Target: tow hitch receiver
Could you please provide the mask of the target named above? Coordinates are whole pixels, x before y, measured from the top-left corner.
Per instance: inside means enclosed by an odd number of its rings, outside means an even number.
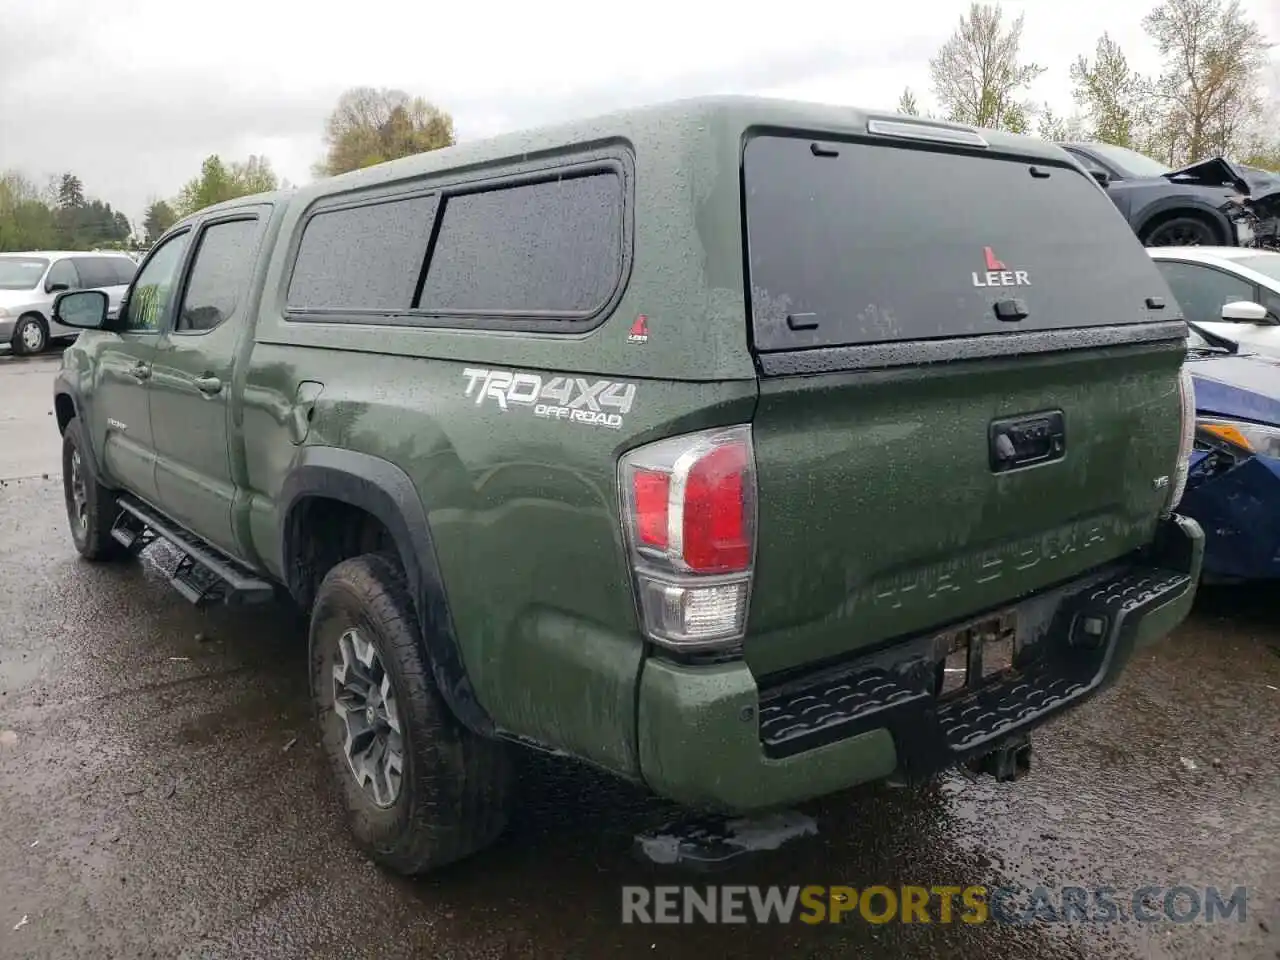
[[[781,811],[756,817],[735,818],[710,814],[692,816],[636,836],[632,852],[641,860],[658,865],[673,865],[700,872],[713,872],[725,869],[752,855],[775,850],[800,838],[817,834],[817,826],[812,818],[797,811]]]
[[[1007,781],[1016,780],[1030,771],[1032,747],[1029,733],[1007,739],[991,751],[972,760],[970,765],[974,772],[990,774],[998,781]]]

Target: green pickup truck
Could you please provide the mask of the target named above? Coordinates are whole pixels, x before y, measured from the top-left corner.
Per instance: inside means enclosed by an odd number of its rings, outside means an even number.
[[[407,874],[431,869],[481,850],[502,832],[515,797],[509,755],[516,744],[574,756],[703,812],[763,812],[881,778],[921,781],[962,763],[1007,778],[1027,769],[1030,729],[1113,682],[1137,647],[1165,635],[1187,615],[1198,579],[1203,533],[1177,513],[1194,426],[1184,361],[1186,328],[1163,280],[1100,186],[1060,148],[1038,140],[856,109],[746,98],[712,98],[662,105],[417,155],[281,193],[251,196],[196,212],[158,239],[114,319],[94,290],[60,295],[58,319],[85,331],[66,354],[54,388],[69,521],[77,550],[90,561],[128,560],[158,536],[177,548],[172,584],[193,602],[268,602],[284,594],[310,615],[310,672],[318,718],[356,840],[378,863]]]

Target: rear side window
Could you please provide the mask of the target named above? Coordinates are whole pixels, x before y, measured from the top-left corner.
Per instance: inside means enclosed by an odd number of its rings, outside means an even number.
[[[614,173],[601,173],[448,197],[443,211],[439,232],[418,307],[421,311],[499,314],[589,315],[604,305],[616,287],[621,269],[623,198],[620,178]]]
[[[204,332],[215,328],[236,314],[248,287],[257,249],[258,221],[253,218],[212,224],[201,235],[174,328],[180,332]]]
[[[1159,273],[1125,221],[1095,181],[1076,170],[1045,163],[955,154],[929,149],[827,141],[816,151],[809,139],[759,135],[746,145],[743,168],[754,345],[761,350],[868,344],[1132,323],[1162,318],[1147,315],[1145,298],[1167,293]],[[996,304],[1016,300],[1027,316],[1015,321],[997,319]]]
[[[623,269],[624,180],[616,172],[594,172],[467,191],[371,203],[318,212],[305,224],[286,299],[289,314],[376,313],[402,315],[382,322],[417,322],[410,315],[545,319],[572,319],[590,317],[606,304],[616,289]]]
[[[70,259],[63,259],[54,262],[50,268],[45,281],[46,288],[56,285],[62,285],[68,290],[75,290],[89,285],[81,281],[81,274],[78,273],[75,260]]]
[[[115,258],[101,257],[75,257],[74,261],[82,286],[88,288],[97,288],[117,286],[120,282],[114,263]]]
[[[115,272],[118,284],[126,286],[131,282],[137,270],[137,263],[128,257],[116,257],[111,259],[112,266]]]
[[[425,196],[321,212],[312,217],[305,226],[287,297],[287,307],[294,311],[405,311],[410,307],[421,271],[437,203],[436,196]]]

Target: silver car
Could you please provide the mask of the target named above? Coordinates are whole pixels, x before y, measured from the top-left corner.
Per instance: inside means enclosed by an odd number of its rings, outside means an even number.
[[[74,338],[78,331],[53,322],[52,304],[57,293],[64,290],[99,289],[108,294],[110,314],[114,316],[137,268],[137,263],[125,253],[105,252],[38,252],[0,253],[0,344],[9,343],[14,354],[32,354],[43,352],[54,339]]]

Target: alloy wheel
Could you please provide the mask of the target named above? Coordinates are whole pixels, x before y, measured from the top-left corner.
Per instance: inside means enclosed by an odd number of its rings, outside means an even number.
[[[1208,235],[1205,228],[1197,224],[1170,224],[1169,226],[1158,228],[1151,236],[1149,240],[1149,246],[1200,246],[1209,243],[1211,239]]]
[[[77,449],[72,449],[70,457],[70,485],[72,516],[72,520],[78,531],[82,534],[88,529],[88,508],[87,487],[85,475],[82,465],[80,453]]]
[[[345,729],[344,750],[350,770],[356,781],[378,807],[392,807],[399,795],[404,769],[404,752],[402,728],[395,695],[389,676],[374,644],[363,637],[359,628],[351,627],[338,638],[338,656],[333,668],[333,702],[335,714]]]

